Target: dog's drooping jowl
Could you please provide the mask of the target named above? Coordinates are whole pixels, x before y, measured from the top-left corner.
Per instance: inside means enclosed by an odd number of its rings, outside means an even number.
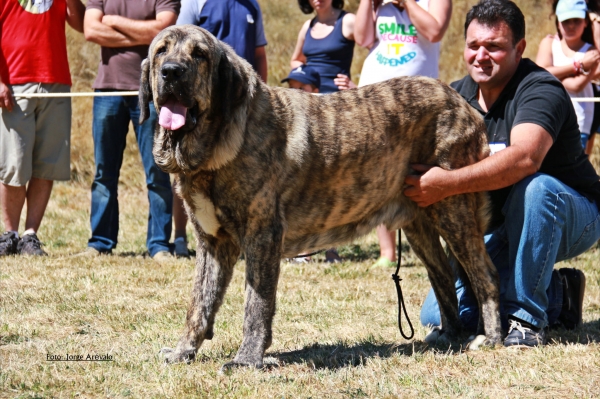
[[[453,196],[422,209],[403,195],[403,183],[412,163],[430,164],[453,170],[478,161],[489,155],[483,120],[454,90],[439,81],[421,77],[399,78],[353,90],[318,96],[291,89],[267,87],[244,59],[237,56],[232,49],[201,28],[187,25],[164,29],[153,41],[143,67],[140,97],[142,120],[148,117],[148,101],[153,101],[160,115],[153,150],[155,160],[162,169],[177,176],[180,191],[197,237],[197,271],[184,332],[176,348],[162,350],[168,362],[191,361],[204,340],[212,338],[214,321],[240,253],[246,258],[246,297],[242,344],[233,361],[225,366],[243,365],[261,367],[265,350],[271,345],[280,260],[307,251],[332,247],[368,233],[383,222],[391,231],[402,227],[413,249],[425,265],[440,306],[443,333],[439,339],[455,340],[461,331],[453,273],[440,241],[441,236],[469,279],[481,308],[478,340],[496,346],[501,340],[497,272],[485,250],[483,235],[487,222],[488,199],[483,192]]]

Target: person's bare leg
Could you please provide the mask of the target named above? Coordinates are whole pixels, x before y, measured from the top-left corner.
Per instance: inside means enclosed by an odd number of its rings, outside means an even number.
[[[393,262],[397,261],[396,260],[396,240],[394,231],[390,232],[384,225],[379,225],[376,230],[379,241],[380,247],[380,256],[384,257]]]
[[[25,228],[27,232],[37,233],[44,215],[51,193],[53,185],[53,181],[36,178],[31,178],[27,187],[27,192],[26,196],[27,200],[27,212]]]
[[[0,200],[2,211],[2,217],[5,231],[18,231],[21,213],[26,197],[26,186],[10,186],[0,182]]]

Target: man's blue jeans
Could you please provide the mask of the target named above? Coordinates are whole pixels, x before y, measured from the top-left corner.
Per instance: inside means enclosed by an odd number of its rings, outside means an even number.
[[[149,206],[147,237],[146,244],[151,257],[160,251],[169,251],[169,241],[172,229],[172,193],[169,175],[158,168],[152,154],[153,139],[157,118],[156,110],[151,102],[150,107],[150,118],[139,126],[140,111],[137,96],[111,96],[109,97],[95,97],[93,104],[93,123],[92,127],[96,172],[92,188],[91,211],[91,225],[92,235],[87,244],[103,253],[107,253],[116,247],[119,227],[118,183],[130,120],[133,124],[145,173],[148,192]]]
[[[503,209],[505,223],[490,234],[485,236],[486,248],[500,275],[500,300],[502,321],[505,329],[509,314],[541,329],[556,321],[561,311],[563,299],[563,287],[558,273],[553,270],[555,263],[572,258],[586,251],[600,239],[600,214],[596,204],[553,177],[538,173],[522,180],[514,186]],[[468,285],[457,276],[456,287],[459,304],[459,317],[468,330],[476,331],[479,313],[477,301]],[[431,289],[421,309],[421,321],[423,325],[440,326],[439,306]]]

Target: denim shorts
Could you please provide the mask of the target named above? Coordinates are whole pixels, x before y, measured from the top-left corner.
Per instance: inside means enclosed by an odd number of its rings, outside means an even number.
[[[64,98],[15,98],[15,105],[10,113],[7,109],[0,109],[0,182],[12,186],[24,186],[33,177],[48,180],[70,180],[70,141],[71,119],[71,100],[68,96]],[[13,93],[49,93],[70,92],[70,86],[63,84],[30,83],[9,86]]]

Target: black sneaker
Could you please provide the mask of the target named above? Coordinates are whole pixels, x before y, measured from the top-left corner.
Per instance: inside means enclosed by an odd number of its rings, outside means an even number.
[[[585,287],[586,282],[584,273],[580,270],[572,268],[562,268],[557,271],[561,277],[563,288],[563,304],[562,309],[557,321],[563,327],[570,330],[578,327],[582,325],[582,310]]]
[[[326,257],[325,261],[328,263],[341,263],[342,259],[339,255],[336,248],[332,248],[326,251]]]
[[[504,347],[525,348],[532,348],[538,346],[546,345],[546,335],[545,330],[536,328],[530,324],[522,321],[518,321],[514,319],[509,319],[509,329],[508,334],[504,340]]]
[[[19,240],[15,232],[4,232],[0,237],[0,256],[5,256],[18,254],[17,247]]]
[[[41,249],[42,244],[35,233],[23,235],[18,243],[17,249],[19,253],[25,255],[45,256],[49,255]]]

